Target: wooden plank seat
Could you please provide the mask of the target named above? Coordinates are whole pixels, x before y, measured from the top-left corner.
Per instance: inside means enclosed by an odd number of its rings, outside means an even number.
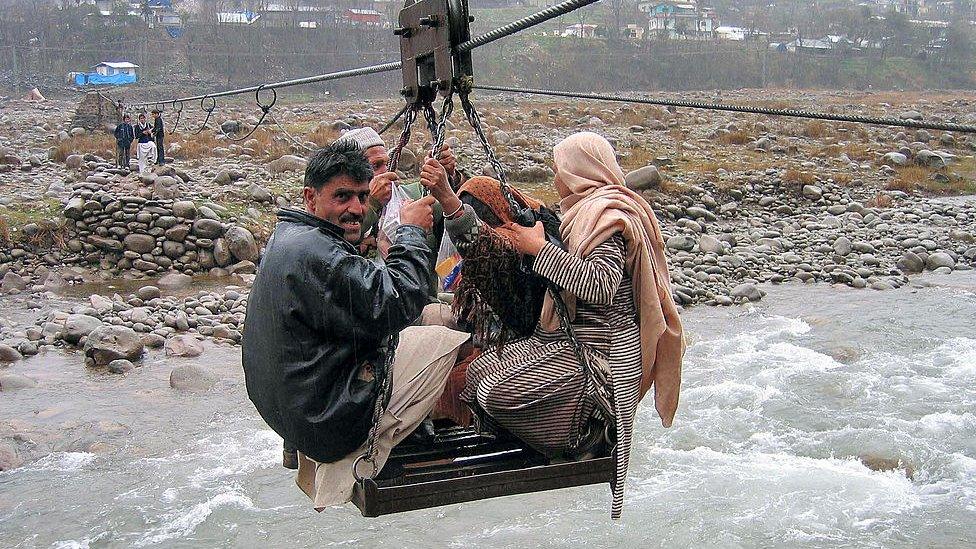
[[[612,459],[607,457],[571,462],[552,463],[547,458],[513,438],[494,439],[481,436],[471,430],[456,427],[438,431],[436,441],[431,445],[401,445],[395,448],[379,478],[363,480],[355,485],[352,501],[366,517],[370,517],[516,494],[521,494],[611,481],[613,474]]]

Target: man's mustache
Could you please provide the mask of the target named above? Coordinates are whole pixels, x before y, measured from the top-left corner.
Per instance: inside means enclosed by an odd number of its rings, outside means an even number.
[[[339,219],[340,223],[347,223],[352,222],[361,223],[363,219],[363,215],[349,214],[343,214]]]

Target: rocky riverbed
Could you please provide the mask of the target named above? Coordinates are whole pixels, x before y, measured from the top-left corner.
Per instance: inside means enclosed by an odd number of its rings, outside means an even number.
[[[0,365],[0,390],[32,389],[38,381],[28,368],[6,369],[39,354],[68,352],[96,370],[124,375],[143,364],[146,356],[195,357],[209,344],[239,345],[248,290],[277,208],[298,204],[306,152],[356,126],[381,126],[400,106],[393,101],[296,105],[276,108],[268,123],[247,137],[258,118],[239,105],[219,111],[200,135],[193,133],[205,122],[202,113],[185,112],[168,143],[170,163],[142,176],[113,166],[110,136],[73,125],[73,104],[59,101],[36,102],[0,101]],[[629,186],[642,193],[659,213],[671,262],[675,299],[682,305],[729,305],[760,301],[775,284],[838,285],[862,292],[898,291],[921,273],[952,274],[976,266],[976,201],[964,196],[976,192],[976,139],[970,136],[686,110],[497,97],[479,102],[487,133],[514,184],[552,202],[550,148],[564,136],[580,130],[598,131],[616,144]],[[976,97],[960,94],[870,94],[763,91],[765,103],[908,118],[973,123]],[[468,173],[493,173],[473,133],[460,118],[448,124],[448,139]],[[171,374],[171,387],[208,388],[215,380],[204,365]],[[417,136],[400,165],[404,178],[414,177],[427,144]],[[753,102],[755,92],[685,94],[687,98]],[[0,470],[38,457],[9,450]]]

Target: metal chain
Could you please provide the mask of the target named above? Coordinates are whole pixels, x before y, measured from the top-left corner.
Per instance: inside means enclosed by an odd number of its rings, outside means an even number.
[[[372,423],[367,438],[365,451],[353,462],[352,471],[354,478],[360,482],[367,478],[372,478],[379,473],[379,468],[375,461],[376,453],[376,445],[379,433],[379,425],[389,403],[390,396],[392,392],[393,366],[396,348],[399,340],[399,334],[392,334],[387,345],[385,360],[381,369],[374,368],[374,379],[378,379],[380,383],[379,394],[374,405]],[[389,170],[395,173],[403,150],[409,141],[411,133],[411,129],[421,105],[414,103],[409,110],[403,111],[405,115],[404,126],[397,143],[390,155]],[[367,476],[361,476],[358,469],[361,462],[368,462],[373,468]]]
[[[390,154],[389,167],[389,171],[396,172],[403,149],[407,144],[410,138],[412,125],[416,119],[419,105],[413,104],[410,109],[405,113],[404,126],[396,145]]]
[[[666,99],[635,98],[616,95],[581,93],[553,90],[483,85],[473,87],[481,90],[560,97],[664,106],[758,114],[865,124],[947,131],[953,131],[961,133],[976,133],[976,126],[951,123],[935,122],[856,115],[839,114],[793,109],[781,109],[764,107]]]
[[[495,155],[493,149],[488,140],[484,132],[479,114],[471,102],[468,90],[462,88],[459,94],[460,101],[464,112],[468,121],[481,143],[489,163],[492,167],[500,184],[500,189],[508,204],[513,215],[517,217],[523,208],[517,201],[512,193],[510,192],[504,168]]]
[[[368,478],[372,478],[379,473],[379,467],[375,461],[376,453],[376,447],[379,431],[379,425],[389,403],[392,394],[393,372],[393,366],[395,355],[395,351],[399,341],[399,334],[390,335],[382,370],[373,369],[374,379],[379,378],[380,388],[374,406],[372,424],[367,437],[365,451],[354,461],[352,468],[354,477],[358,482]],[[365,477],[359,474],[358,467],[361,462],[368,462],[372,467],[372,471]]]

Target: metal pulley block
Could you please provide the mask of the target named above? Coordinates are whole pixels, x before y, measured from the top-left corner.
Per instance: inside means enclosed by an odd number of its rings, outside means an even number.
[[[447,96],[455,79],[466,77],[470,78],[472,74],[471,52],[456,53],[456,46],[470,39],[469,25],[471,21],[466,0],[408,0],[398,17],[399,27],[393,31],[400,39],[403,81],[404,86],[401,93],[408,103],[432,101],[437,94]]]

